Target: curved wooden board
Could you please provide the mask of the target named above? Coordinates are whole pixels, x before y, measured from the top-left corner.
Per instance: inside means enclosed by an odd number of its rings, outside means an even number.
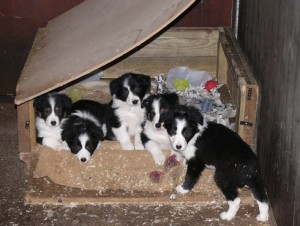
[[[51,21],[48,24],[45,28],[39,30],[21,75],[17,86],[15,104],[19,105],[47,92],[67,84],[113,61],[147,40],[174,20],[190,6],[196,1],[193,0],[103,0],[87,0],[79,5]]]

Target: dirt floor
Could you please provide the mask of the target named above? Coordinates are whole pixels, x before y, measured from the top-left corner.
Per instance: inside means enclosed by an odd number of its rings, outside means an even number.
[[[5,94],[0,96],[0,162],[0,173],[1,177],[0,190],[0,204],[1,208],[0,219],[0,225],[70,225],[173,225],[191,225],[195,226],[200,225],[262,225],[266,226],[270,223],[258,223],[255,218],[258,213],[258,209],[256,205],[242,205],[235,219],[229,222],[221,220],[219,214],[227,208],[227,204],[219,205],[213,203],[208,205],[203,203],[191,204],[187,203],[181,204],[177,204],[163,205],[159,203],[149,204],[123,204],[79,205],[24,205],[24,199],[26,192],[26,182],[25,163],[19,160],[17,132],[17,114],[13,102],[14,96]]]

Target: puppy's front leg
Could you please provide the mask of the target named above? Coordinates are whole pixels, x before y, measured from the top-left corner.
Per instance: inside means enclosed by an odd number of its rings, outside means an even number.
[[[176,187],[176,191],[181,194],[185,194],[187,193],[194,187],[198,180],[201,174],[205,167],[205,165],[196,161],[195,158],[194,158],[187,161],[187,171],[185,177],[184,183],[183,184]]]
[[[112,128],[112,130],[116,138],[119,142],[121,145],[123,150],[134,150],[134,146],[131,141],[130,138],[130,137],[127,131],[126,126],[122,125],[121,127],[117,128]]]
[[[144,150],[145,148],[143,144],[142,145],[141,136],[142,129],[141,127],[139,128],[135,131],[134,138],[134,144],[135,150]]]

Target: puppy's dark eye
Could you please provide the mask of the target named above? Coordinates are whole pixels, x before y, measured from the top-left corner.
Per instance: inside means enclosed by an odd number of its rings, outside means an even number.
[[[59,115],[62,113],[62,109],[60,107],[56,107],[55,109],[55,113]]]
[[[173,126],[170,130],[170,135],[175,135],[177,131],[177,127],[175,126]]]
[[[90,142],[87,142],[85,146],[86,149],[90,151],[92,148],[92,146]]]
[[[149,120],[153,120],[154,116],[155,116],[155,112],[152,111],[148,113],[148,118]]]
[[[141,89],[140,87],[136,87],[132,90],[136,93],[138,93],[142,90]]]
[[[192,136],[192,130],[185,128],[182,133],[184,137],[187,137],[188,138]]]
[[[161,108],[160,111],[160,113],[162,113],[166,111],[166,109],[165,108]]]
[[[44,111],[45,114],[48,115],[51,113],[51,108],[45,108]]]
[[[128,88],[124,87],[123,90],[124,95],[128,95],[129,91]]]

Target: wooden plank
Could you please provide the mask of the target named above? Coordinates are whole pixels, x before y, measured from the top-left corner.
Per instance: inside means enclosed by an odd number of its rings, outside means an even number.
[[[217,56],[219,57],[218,62],[218,75],[221,79],[225,80],[228,87],[234,104],[237,110],[236,124],[236,128],[239,134],[245,142],[247,142],[255,151],[256,145],[255,133],[256,129],[256,118],[258,103],[258,86],[256,82],[245,58],[239,46],[237,41],[234,36],[233,31],[229,29],[224,29],[224,32],[220,32],[220,49],[221,55]],[[226,59],[227,63],[227,67],[224,62],[224,55]],[[224,79],[224,75],[228,77]],[[224,54],[225,55],[222,54],[222,50]]]
[[[217,45],[219,38],[219,29],[190,29],[178,29],[180,28],[174,29],[174,28],[165,32],[159,36],[147,45],[143,46],[143,48],[136,52],[130,57],[193,57],[191,56],[200,57],[198,56],[217,57]]]
[[[218,44],[218,48],[217,65],[217,78],[218,82],[222,84],[226,84],[228,83],[227,78],[231,75],[227,74],[230,73],[228,63],[223,49],[221,45],[221,43],[219,40]]]
[[[36,97],[57,88],[67,84],[113,61],[141,44],[150,38],[169,24],[190,6],[193,4],[194,0],[175,0],[171,2],[167,0],[126,0],[122,1],[122,8],[119,0],[87,0],[47,24],[46,28],[39,30],[32,48],[21,75],[17,86],[15,104],[19,105]]]
[[[32,101],[21,104],[17,107],[18,115],[18,135],[19,145],[20,159],[29,164],[31,156],[31,151],[35,148],[36,142],[35,122],[35,118],[34,114],[33,103]]]
[[[169,57],[155,57],[149,58],[143,57],[139,58],[135,57],[129,57],[108,68],[104,70],[104,74],[103,78],[115,78],[124,73],[129,72],[133,72],[146,74],[154,77],[160,74],[167,74],[170,69],[176,67],[183,66],[188,67],[195,70],[203,70],[208,71],[214,78],[216,75],[216,57],[173,57],[175,58]]]
[[[195,192],[191,192],[184,196],[177,195],[175,200],[170,199],[170,195],[174,193],[173,190],[161,192],[163,191],[154,192],[138,191],[137,190],[127,191],[119,189],[117,190],[107,190],[100,192],[97,190],[91,190],[78,188],[57,184],[47,177],[39,178],[34,178],[33,173],[38,160],[38,151],[33,152],[32,165],[33,166],[28,172],[28,186],[25,201],[28,204],[68,204],[73,203],[84,204],[88,203],[99,204],[106,204],[110,203],[119,204],[124,203],[131,204],[138,203],[153,204],[158,202],[162,204],[194,203],[201,203],[206,204],[222,197],[222,202],[225,203],[225,199],[216,185],[213,179],[214,170],[205,169],[200,179],[198,186],[202,187],[201,191]],[[242,189],[240,195],[241,199],[243,200],[243,204],[251,204],[253,201],[250,190],[246,189]]]

